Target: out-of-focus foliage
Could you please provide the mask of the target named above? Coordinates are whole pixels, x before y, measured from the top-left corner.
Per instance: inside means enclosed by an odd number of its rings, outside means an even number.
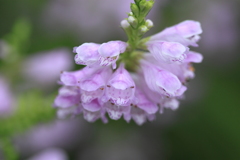
[[[38,92],[33,91],[24,94],[20,96],[18,101],[17,102],[18,106],[12,115],[7,118],[1,119],[0,122],[0,137],[7,137],[12,136],[15,134],[26,130],[32,126],[37,124],[47,122],[55,117],[55,110],[51,105],[53,101],[54,97],[55,96],[49,96],[47,97]]]
[[[31,91],[33,92],[26,93],[20,96],[17,102],[18,106],[12,115],[6,118],[0,119],[0,142],[5,158],[10,160],[17,159],[18,155],[17,155],[11,140],[11,137],[22,132],[26,131],[35,125],[37,125],[40,123],[44,123],[48,122],[53,119],[54,119],[55,115],[55,111],[54,108],[50,107],[49,104],[51,104],[53,100],[53,96],[47,96],[49,97],[44,96],[40,93],[35,91]]]

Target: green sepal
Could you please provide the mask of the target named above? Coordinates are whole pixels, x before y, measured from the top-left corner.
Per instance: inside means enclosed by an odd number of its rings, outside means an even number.
[[[133,1],[137,4],[139,4],[140,1],[143,1],[141,0],[135,0]]]
[[[139,13],[139,9],[137,5],[133,3],[131,3],[131,10],[134,16],[138,17]]]

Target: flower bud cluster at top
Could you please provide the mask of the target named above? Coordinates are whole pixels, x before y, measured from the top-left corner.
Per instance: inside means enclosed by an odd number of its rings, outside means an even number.
[[[128,42],[116,40],[100,44],[94,43],[85,43],[72,49],[75,54],[75,60],[76,64],[85,65],[83,69],[72,72],[62,72],[59,83],[63,86],[59,89],[59,93],[54,102],[54,106],[60,109],[56,112],[61,119],[67,116],[74,116],[82,113],[85,119],[91,123],[101,118],[104,123],[108,121],[106,114],[107,112],[111,119],[117,120],[123,117],[128,123],[132,118],[139,126],[148,120],[151,121],[155,118],[156,111],[162,113],[166,107],[176,111],[179,105],[179,100],[183,97],[184,93],[187,89],[186,85],[189,79],[194,78],[194,69],[191,63],[200,63],[203,58],[201,54],[192,51],[187,47],[192,46],[196,47],[202,31],[199,21],[187,20],[166,29],[152,36],[142,39],[142,37],[153,25],[153,21],[144,19],[154,4],[154,0],[136,0],[131,5],[131,11],[128,15],[128,18],[122,21],[121,25],[128,37]]]
[[[121,26],[124,30],[128,37],[128,46],[125,52],[129,54],[121,54],[120,60],[124,61],[125,65],[126,68],[131,71],[135,71],[138,66],[138,62],[141,57],[141,52],[137,52],[136,49],[142,49],[144,44],[142,40],[141,42],[142,37],[149,29],[153,27],[153,23],[152,21],[148,19],[146,20],[145,18],[154,5],[154,1],[152,0],[148,1],[144,0],[135,0],[135,3],[131,3],[131,11],[132,12],[128,13],[128,18],[124,19],[121,23]],[[134,64],[136,65],[131,65]]]

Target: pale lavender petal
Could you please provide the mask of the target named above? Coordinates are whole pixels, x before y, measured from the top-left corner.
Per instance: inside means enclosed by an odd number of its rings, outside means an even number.
[[[136,105],[138,105],[136,106],[143,110],[149,114],[153,114],[157,112],[158,108],[156,103],[154,103],[148,99],[142,91],[139,90],[141,89],[136,89],[136,93],[135,94],[138,101]]]
[[[137,107],[132,107],[131,110],[131,116],[134,121],[139,125],[141,125],[146,122],[147,119],[145,111],[142,110]]]
[[[100,55],[103,57],[113,57],[117,56],[121,53],[123,53],[126,49],[127,45],[126,42],[118,41],[109,41],[109,42],[101,44],[101,45],[98,50]]]
[[[178,109],[179,105],[179,101],[176,99],[168,99],[164,101],[163,104],[160,104],[165,108],[166,108],[174,110]]]
[[[102,97],[106,89],[105,88],[107,81],[110,76],[112,72],[110,68],[109,67],[105,67],[97,71],[93,74],[84,80],[80,82],[80,87],[82,91],[82,95],[81,98],[84,103],[88,103],[93,100],[93,99]]]
[[[75,50],[77,54],[75,56],[75,60],[76,64],[88,65],[92,65],[97,62],[99,58],[99,54],[98,49],[100,45],[95,43],[85,43],[76,48],[76,50]]]
[[[60,119],[66,119],[68,117],[74,117],[82,112],[82,107],[79,105],[74,105],[76,106],[65,108],[59,108],[57,111],[57,117]]]
[[[179,80],[183,83],[184,83],[190,79],[194,78],[194,68],[193,68],[191,63],[187,62],[186,63],[186,59],[182,62],[184,63],[174,63],[168,64],[164,63],[160,63],[156,60],[154,58],[152,55],[149,54],[144,56],[145,60],[146,60],[151,63],[159,67],[164,70],[166,70],[172,73],[177,76]],[[189,58],[189,60],[190,62],[192,58]],[[188,53],[192,53],[192,50],[191,52]],[[199,55],[195,56],[198,57],[198,56]]]
[[[188,48],[187,48],[181,44],[177,42],[155,41],[151,41],[147,43],[148,48],[150,52],[157,60],[161,62],[172,63],[177,61],[178,62],[182,62],[185,58],[186,55],[185,54],[188,50]]]
[[[176,96],[180,96],[184,94],[183,93],[187,90],[187,87],[182,85],[182,87],[176,91]]]
[[[131,113],[125,113],[124,116],[124,120],[129,123],[131,119]]]
[[[203,59],[203,56],[199,53],[191,51],[190,52],[186,54],[186,58],[185,58],[184,62],[188,63],[189,62],[197,63],[201,63]]]
[[[78,105],[80,102],[80,93],[78,88],[76,87],[65,86],[59,89],[59,94],[56,98],[54,102],[54,106],[62,108],[66,108],[71,107],[75,105]]]
[[[100,57],[99,59],[101,67],[102,66],[107,66],[112,64],[112,68],[115,69],[116,69],[116,61],[118,60],[119,56],[114,56],[116,57]]]
[[[60,76],[60,80],[61,84],[63,84],[67,86],[77,86],[79,82],[80,82],[86,78],[97,70],[97,68],[85,67],[82,69],[77,71],[69,72],[64,71]]]
[[[180,23],[174,26],[166,28],[161,32],[157,34],[152,36],[150,39],[150,41],[154,41],[156,40],[174,42],[178,42],[186,46],[190,46],[188,45],[194,46],[198,46],[196,42],[198,42],[200,38],[201,37],[197,34],[201,34],[202,32],[201,26],[199,22],[189,20]]]
[[[115,69],[116,68],[115,63],[119,57],[119,54],[125,52],[127,45],[125,42],[119,41],[109,41],[111,42],[104,43],[99,47],[98,51],[100,55],[99,61],[101,66],[107,66],[111,64],[113,64],[113,69]]]
[[[90,122],[94,122],[101,117],[101,112],[100,111],[92,112],[84,109],[83,112],[83,116],[86,121]]]
[[[87,103],[82,103],[83,108],[86,110],[93,112],[99,111],[101,109],[101,105],[99,103],[97,99],[92,100],[91,102]]]
[[[124,114],[125,112],[125,114],[130,112],[130,106],[118,106],[113,103],[109,102],[108,101],[105,105],[106,108],[105,108],[108,113],[109,117],[112,119],[117,120],[121,118],[122,114]]]
[[[126,104],[134,97],[135,89],[135,84],[127,70],[124,67],[122,63],[117,70],[114,73],[109,80],[107,84],[106,91],[106,95],[110,100],[111,98],[112,102],[116,104],[117,105],[122,105]]]
[[[187,21],[184,21],[176,25],[175,28],[178,34],[179,34],[184,37],[188,38],[193,36],[196,35],[201,34],[202,32],[201,26],[199,22],[190,20],[185,20]]]
[[[167,96],[171,97],[176,95],[177,90],[181,88],[182,85],[178,78],[173,74],[170,72],[163,70],[160,68],[156,66],[145,61],[141,61],[141,65],[144,75],[145,80],[149,88],[154,91]]]

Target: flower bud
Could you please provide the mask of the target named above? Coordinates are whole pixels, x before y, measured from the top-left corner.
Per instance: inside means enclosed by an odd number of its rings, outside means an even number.
[[[137,19],[132,16],[130,16],[128,17],[128,21],[135,29],[137,26]]]
[[[133,15],[138,16],[139,14],[139,9],[137,5],[133,3],[131,3],[131,8]]]
[[[124,28],[124,29],[129,27],[130,25],[128,21],[124,19],[124,20],[121,21],[121,27]]]
[[[133,16],[133,12],[129,12],[128,15],[129,16]]]
[[[146,20],[146,25],[148,28],[149,29],[153,27],[153,22],[149,19]]]
[[[145,17],[151,9],[153,7],[154,1],[142,1],[139,3],[140,11],[142,16]]]
[[[144,25],[140,27],[140,31],[142,34],[147,32],[148,30],[148,28]]]

